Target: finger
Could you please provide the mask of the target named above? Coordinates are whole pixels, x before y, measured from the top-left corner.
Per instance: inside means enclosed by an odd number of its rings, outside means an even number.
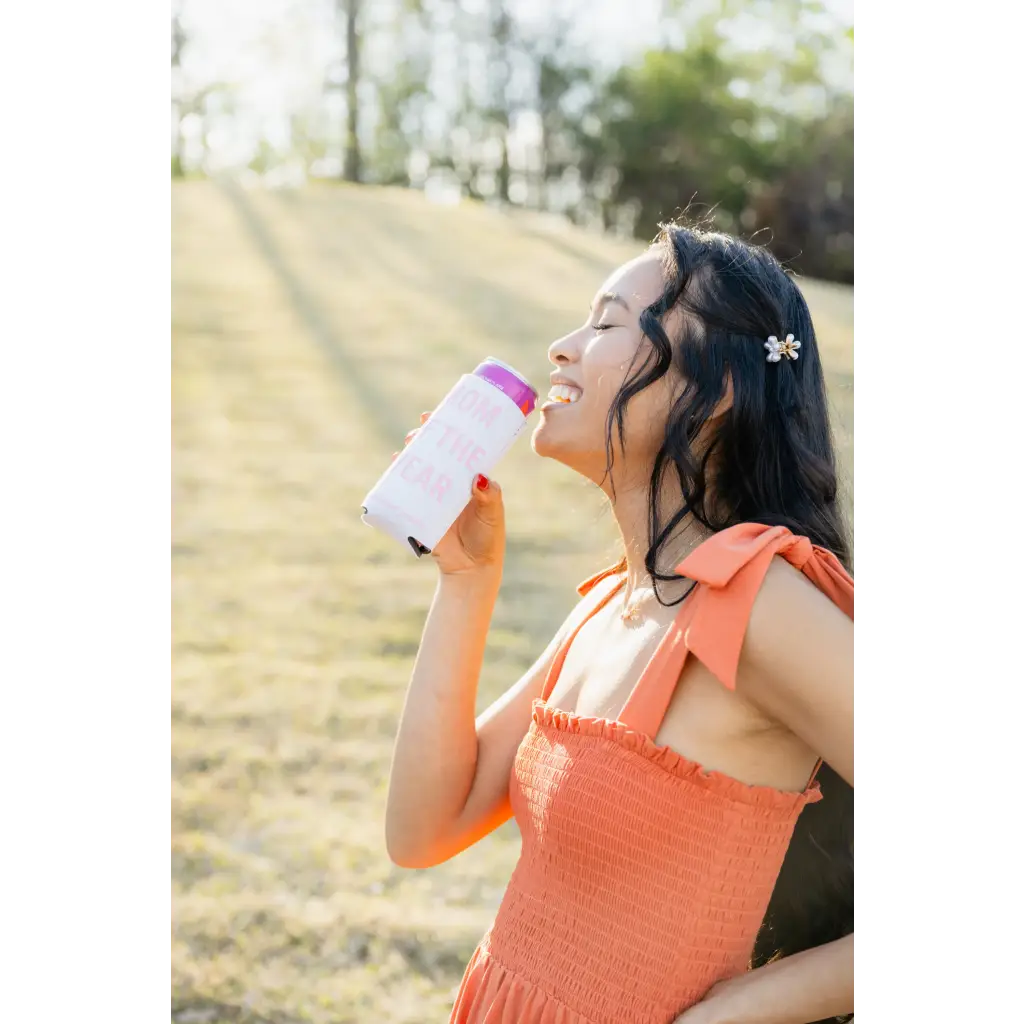
[[[395,453],[392,453],[390,461],[393,463],[398,457],[400,453],[396,452],[393,452]]]
[[[418,431],[417,429],[414,429],[405,436],[404,442],[407,446],[416,435]]]
[[[478,474],[474,479],[472,490],[474,512],[481,521],[493,527],[501,523],[503,516],[503,504],[500,485],[494,480]]]
[[[420,423],[423,424],[429,419],[431,415],[431,411],[425,411],[420,414]]]
[[[477,474],[474,478],[472,490],[474,495],[484,501],[489,501],[500,500],[501,494],[501,488],[497,481],[481,474]]]

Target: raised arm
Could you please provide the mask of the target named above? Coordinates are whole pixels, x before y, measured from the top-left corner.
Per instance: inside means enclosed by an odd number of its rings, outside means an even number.
[[[501,580],[504,551],[504,514],[501,490],[496,482],[480,480],[474,487],[471,502],[432,553],[439,571],[438,585],[428,615],[400,719],[392,761],[386,812],[385,835],[388,854],[397,865],[413,868],[429,867],[451,858],[509,818],[508,783],[516,752],[529,726],[533,697],[538,697],[561,638],[561,630],[531,668],[479,717],[475,719],[478,685],[487,636]]]
[[[429,613],[399,727],[392,764],[386,815],[386,839],[389,856],[398,865],[413,868],[427,868],[451,858],[510,818],[508,783],[516,752],[529,726],[533,699],[538,697],[561,638],[561,630],[528,671],[475,720],[474,716],[478,682],[486,638],[497,591],[497,582],[489,577],[463,579],[442,577]]]

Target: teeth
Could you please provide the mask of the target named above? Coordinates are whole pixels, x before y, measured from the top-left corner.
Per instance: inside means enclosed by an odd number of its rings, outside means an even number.
[[[551,387],[548,396],[549,400],[565,404],[572,404],[579,400],[582,394],[582,390],[575,387],[564,385],[555,385]]]

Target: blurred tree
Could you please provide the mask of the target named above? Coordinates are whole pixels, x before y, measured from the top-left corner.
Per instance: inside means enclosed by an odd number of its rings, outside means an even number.
[[[182,125],[183,115],[180,102],[180,88],[181,61],[182,53],[187,42],[187,36],[182,24],[180,7],[175,7],[172,12],[171,33],[172,101],[173,134],[172,139],[172,178],[180,178],[184,176],[182,156],[183,146]]]
[[[852,97],[837,97],[828,115],[808,123],[790,126],[780,141],[780,168],[774,178],[753,200],[753,222],[770,232],[770,246],[775,254],[802,274],[853,284],[854,268],[854,133]]]
[[[431,7],[435,16],[435,26],[444,26],[435,36],[435,45],[446,50],[440,62],[449,75],[446,101],[435,95],[430,98],[435,119],[445,121],[446,129],[434,133],[429,159],[433,168],[451,171],[463,194],[475,199],[507,196],[511,177],[507,146],[512,114],[508,90],[511,73],[511,54],[514,35],[511,16],[502,0],[433,0]]]
[[[181,178],[204,168],[210,149],[211,130],[217,121],[223,123],[235,115],[231,84],[216,80],[197,85],[188,81],[183,64],[188,50],[189,34],[183,19],[182,7],[179,3],[172,11],[171,28],[171,63],[172,143],[171,178]]]
[[[567,171],[576,166],[580,156],[577,138],[580,130],[578,118],[592,92],[594,81],[593,68],[584,55],[575,53],[571,37],[581,12],[579,3],[572,3],[568,9],[560,9],[552,2],[549,22],[539,31],[521,35],[521,47],[524,58],[530,63],[534,86],[533,104],[538,118],[539,136],[537,147],[536,186],[532,191],[539,209],[550,209],[552,187],[561,182]]]
[[[742,50],[732,41],[724,49],[748,95],[755,95],[763,112],[758,128],[773,165],[769,179],[753,183],[743,225],[753,230],[762,229],[774,253],[800,273],[853,283],[853,98],[847,87],[835,85],[835,75],[847,86],[852,80],[852,31],[839,23],[833,11],[819,0],[721,0],[721,25],[727,26],[742,17],[761,28],[764,45],[757,51]]]
[[[346,97],[347,119],[343,176],[346,181],[357,183],[361,181],[362,163],[359,135],[359,105],[360,45],[359,28],[360,0],[337,0],[339,12],[344,14],[346,67]]]
[[[430,12],[422,0],[399,0],[382,30],[388,35],[388,66],[374,78],[378,115],[371,158],[374,180],[385,184],[410,185],[408,161],[413,152],[425,148],[425,115],[430,101],[429,82],[432,69],[432,46],[434,27]]]
[[[453,25],[458,56],[456,63],[457,85],[457,103],[452,126],[457,134],[445,145],[449,150],[448,157],[466,195],[474,199],[484,198],[478,188],[483,170],[481,148],[488,127],[486,98],[478,94],[471,71],[471,56],[486,51],[488,36],[487,28],[463,0],[451,0],[455,15]]]
[[[818,0],[663,0],[662,44],[623,66],[610,68],[585,48],[589,0],[551,0],[531,9],[503,0],[313,0],[321,14],[337,20],[335,64],[327,70],[327,98],[319,112],[298,94],[291,118],[291,150],[305,165],[348,180],[461,189],[463,195],[558,210],[579,222],[650,237],[659,221],[687,208],[703,208],[721,228],[762,238],[798,270],[840,280],[853,279],[853,202],[852,31]],[[183,88],[182,65],[188,58],[188,31],[177,6],[172,15],[173,126],[172,175],[199,166],[210,125],[222,126],[225,108],[220,85]],[[254,157],[257,166],[287,159],[288,154],[265,145]]]
[[[489,12],[491,49],[488,73],[489,100],[487,114],[498,143],[500,155],[496,176],[496,196],[505,204],[509,201],[510,168],[508,143],[512,114],[512,98],[510,92],[514,39],[513,21],[505,0],[490,0]]]
[[[575,122],[580,156],[579,169],[587,194],[575,213],[576,220],[597,220],[605,229],[632,225],[638,234],[649,238],[659,222],[685,209],[704,208],[721,229],[747,234],[761,232],[776,254],[801,272],[843,281],[853,281],[853,107],[850,95],[828,84],[823,64],[833,57],[843,57],[832,37],[822,37],[828,22],[806,18],[820,13],[821,5],[788,0],[761,4],[756,0],[718,0],[713,4],[686,6],[681,45],[647,52],[637,63],[619,69],[598,89],[588,110]],[[737,20],[757,15],[760,38],[748,27],[736,32]],[[737,39],[759,38],[764,46],[755,52],[738,45]],[[845,34],[834,33],[847,46]]]
[[[326,140],[320,130],[319,118],[317,110],[308,110],[293,112],[289,118],[291,155],[297,157],[302,167],[307,174],[325,160],[328,155]],[[262,149],[257,155],[261,160],[266,160],[266,150]],[[250,168],[255,166],[250,162]]]
[[[520,36],[510,0],[484,0],[475,3],[468,0],[440,0],[439,5],[448,11],[457,54],[454,109],[449,112],[453,136],[442,145],[437,155],[439,165],[453,167],[467,195],[475,198],[496,199],[504,203],[509,202],[512,173],[509,142],[515,116],[525,105],[521,86],[514,86],[516,64],[522,60]]]
[[[590,191],[599,204],[605,226],[610,226],[611,209],[627,202],[633,210],[637,232],[649,237],[659,221],[688,206],[692,198],[714,207],[722,227],[735,228],[745,210],[750,182],[771,179],[774,168],[771,151],[757,130],[761,112],[757,103],[734,92],[730,87],[735,78],[734,68],[723,56],[714,27],[706,27],[683,51],[649,51],[636,66],[624,68],[611,77],[593,112],[601,128],[584,134],[585,168]]]
[[[171,55],[172,67],[179,68],[180,64],[181,53],[187,38],[181,23],[180,10],[176,9],[172,14],[171,45],[172,43]]]

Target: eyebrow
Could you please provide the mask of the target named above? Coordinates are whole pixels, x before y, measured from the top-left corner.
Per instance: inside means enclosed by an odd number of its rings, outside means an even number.
[[[622,306],[627,312],[631,312],[628,304],[624,298],[617,293],[609,292],[605,292],[598,297],[596,305],[591,307],[592,314],[596,308],[607,304],[616,303]]]

